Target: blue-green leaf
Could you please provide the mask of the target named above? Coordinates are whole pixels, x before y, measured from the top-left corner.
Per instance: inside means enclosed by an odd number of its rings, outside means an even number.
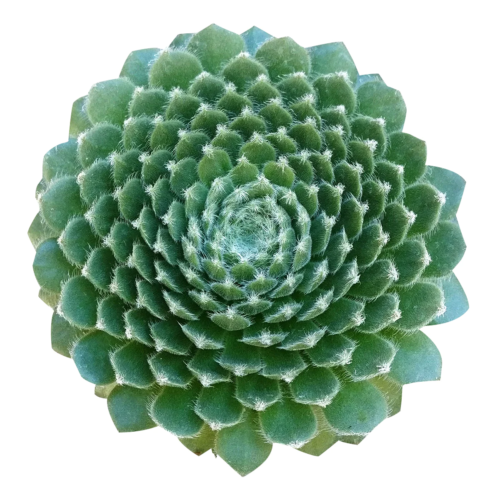
[[[145,430],[157,426],[151,418],[148,413],[148,404],[153,394],[151,390],[147,390],[126,386],[117,385],[112,391],[107,399],[108,409],[114,424],[119,432],[131,432]]]
[[[240,35],[244,39],[247,50],[252,56],[256,53],[257,49],[266,41],[271,38],[273,38],[271,35],[257,27],[254,26]]]
[[[441,209],[440,220],[450,220],[455,216],[458,210],[465,187],[466,182],[461,176],[454,172],[440,167],[428,167],[428,172],[427,179],[441,192],[445,194],[446,198],[446,202]]]
[[[307,49],[311,58],[312,73],[317,74],[328,74],[343,71],[347,72],[350,80],[353,84],[357,81],[358,76],[358,72],[354,62],[343,42],[334,42],[311,47]]]
[[[404,334],[393,331],[386,331],[385,335],[399,347],[391,366],[389,376],[400,384],[406,384],[425,381],[434,381],[440,379],[442,362],[440,353],[434,343],[421,331],[411,334]]]
[[[262,464],[268,457],[272,450],[272,444],[264,440],[258,427],[255,414],[250,411],[246,418],[241,422],[231,427],[225,428],[218,432],[215,445],[215,452],[238,473],[242,476],[246,476]]]
[[[444,302],[447,310],[440,316],[435,318],[429,325],[436,325],[446,323],[454,320],[465,314],[469,308],[469,304],[465,293],[457,277],[452,273],[450,277],[442,281],[442,287],[444,295]]]

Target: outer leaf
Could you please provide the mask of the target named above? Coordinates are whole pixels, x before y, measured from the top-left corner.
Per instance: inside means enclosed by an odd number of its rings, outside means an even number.
[[[380,82],[384,83],[382,77],[378,74],[368,74],[364,75],[359,75],[355,83],[355,88],[356,90],[361,86],[366,83],[371,81]]]
[[[150,416],[158,425],[180,438],[188,438],[198,436],[203,427],[203,422],[195,413],[193,409],[195,401],[199,391],[199,386],[196,384],[187,389],[175,387],[164,387],[163,391],[157,396],[150,409]]]
[[[94,394],[98,397],[103,399],[107,399],[112,391],[117,385],[115,382],[112,383],[104,385],[96,385],[94,389]]]
[[[147,49],[143,49],[131,52],[127,58],[119,76],[128,78],[131,81],[137,86],[143,86],[148,84],[148,78],[150,63],[154,60],[160,49],[154,48]]]
[[[370,432],[381,422],[387,417],[387,405],[385,400],[380,391],[367,381],[361,382],[349,383],[345,384],[329,406],[324,409],[324,413],[327,420],[334,430],[338,433],[344,435],[364,435]]]
[[[123,344],[119,340],[101,331],[94,331],[85,336],[76,343],[72,351],[72,357],[82,377],[93,384],[104,385],[114,382],[116,378],[110,359],[110,352]]]
[[[388,417],[393,416],[401,410],[402,396],[402,386],[393,379],[384,375],[372,378],[369,382],[377,388],[383,394],[388,406]]]
[[[188,44],[187,49],[198,56],[205,70],[216,74],[222,65],[244,50],[244,41],[240,36],[216,25],[212,24],[193,35]]]
[[[261,465],[268,457],[272,450],[272,444],[263,439],[256,419],[256,415],[252,412],[240,423],[228,428],[223,429],[218,432],[215,444],[215,452],[235,470],[242,476],[247,475]]]
[[[320,456],[338,441],[338,436],[331,430],[326,429],[320,431],[313,439],[300,448],[298,450],[310,455],[315,456]]]
[[[150,399],[153,394],[151,390],[145,390],[127,386],[122,386],[118,385],[113,389],[108,398],[108,409],[112,419],[116,427],[119,432],[131,432],[149,429],[155,427],[156,423],[151,419],[148,413],[148,404]]]
[[[179,49],[185,49],[193,35],[193,33],[184,33],[176,36],[169,46],[170,48]]]
[[[252,56],[256,53],[257,49],[266,41],[271,38],[273,38],[271,35],[257,27],[254,26],[240,35],[244,39],[247,50]]]
[[[400,92],[394,89],[389,87],[380,81],[368,81],[358,88],[358,94],[359,112],[377,119],[381,117],[386,120],[386,128],[388,132],[400,131],[403,127],[406,115],[406,106]]]
[[[32,244],[35,249],[44,241],[49,238],[56,237],[60,234],[59,231],[56,231],[49,228],[43,219],[40,213],[37,213],[32,222],[30,226],[28,231],[28,235]]]
[[[51,341],[52,349],[62,355],[67,357],[71,357],[70,351],[75,342],[84,335],[83,331],[73,326],[55,312],[54,312],[52,317],[51,330]]]
[[[398,346],[398,350],[391,366],[389,376],[399,383],[406,384],[417,382],[438,380],[440,379],[442,362],[440,353],[434,344],[423,332],[419,331],[410,335],[406,335],[392,331],[388,331],[384,334],[393,341]]]
[[[429,325],[436,325],[446,323],[454,320],[465,314],[469,308],[469,304],[465,293],[457,277],[452,273],[450,277],[442,281],[442,287],[444,295],[444,301],[446,308],[445,313],[440,316],[435,318]]]
[[[326,74],[344,71],[348,74],[349,78],[352,83],[356,83],[358,76],[358,72],[354,62],[343,42],[334,42],[311,47],[307,49],[311,58],[311,69],[314,74]]]
[[[192,438],[179,438],[179,441],[187,448],[195,454],[199,456],[203,454],[214,446],[214,442],[216,434],[206,423],[198,435]]]
[[[446,194],[446,202],[441,209],[440,220],[450,220],[455,216],[458,210],[465,187],[466,182],[461,176],[454,172],[440,167],[428,167],[427,179],[442,193]]]
[[[431,262],[426,268],[422,276],[425,278],[430,277],[441,277],[449,275],[462,258],[466,249],[466,245],[459,226],[455,221],[445,221],[438,224],[433,232],[426,238],[426,248],[431,258]]]
[[[438,315],[442,311],[443,303],[443,293],[439,287],[432,283],[422,282],[418,282],[410,288],[399,290],[401,317],[393,324],[399,329],[410,332],[415,331],[425,326]]]
[[[273,442],[284,444],[297,448],[301,447],[315,436],[317,429],[317,420],[311,408],[307,405],[300,404],[286,398],[271,406],[264,411],[259,413],[261,426],[266,438]]]

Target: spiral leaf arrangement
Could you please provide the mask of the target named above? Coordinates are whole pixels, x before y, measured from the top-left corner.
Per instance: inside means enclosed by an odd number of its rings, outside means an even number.
[[[401,95],[376,75],[359,75],[343,43],[333,43],[305,49],[289,38],[274,38],[255,27],[238,36],[213,24],[198,33],[178,35],[167,50],[147,49],[130,53],[118,79],[98,83],[73,105],[69,140],[46,153],[37,194],[40,209],[28,232],[37,253],[33,265],[42,300],[54,308],[51,345],[60,354],[72,357],[82,377],[96,385],[96,395],[107,398],[109,411],[118,431],[127,432],[162,426],[197,455],[211,449],[243,476],[266,460],[274,442],[287,445],[318,456],[338,441],[357,444],[380,422],[399,411],[403,384],[440,378],[441,359],[437,348],[419,328],[455,319],[467,310],[467,299],[452,272],[466,248],[455,216],[465,184],[461,177],[445,169],[426,166],[426,144],[402,130],[407,110]]]

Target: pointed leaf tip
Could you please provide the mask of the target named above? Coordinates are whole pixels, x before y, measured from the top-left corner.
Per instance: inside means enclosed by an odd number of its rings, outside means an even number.
[[[244,39],[247,50],[247,52],[254,56],[258,48],[269,39],[273,38],[273,36],[257,27],[255,25],[240,35]]]

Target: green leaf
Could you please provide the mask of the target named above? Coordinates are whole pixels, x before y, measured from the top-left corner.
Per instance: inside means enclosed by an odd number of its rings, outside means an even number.
[[[290,388],[293,399],[297,402],[303,404],[325,406],[331,402],[339,390],[340,386],[339,380],[335,376],[332,371],[326,368],[316,367],[309,367],[298,375],[290,384]]]
[[[236,392],[235,396],[242,405],[256,410],[261,411],[270,406],[280,399],[281,395],[279,381],[261,376],[257,374],[251,374],[246,376],[236,378]]]
[[[459,225],[454,221],[445,221],[439,223],[433,231],[427,237],[425,242],[427,250],[431,258],[431,261],[424,271],[422,277],[426,278],[431,277],[443,277],[449,275],[460,261],[465,253],[466,247]]]
[[[43,163],[42,167],[43,171],[43,178],[47,183],[54,178],[69,175],[76,175],[80,172],[81,168],[77,160],[77,141],[71,138],[68,142],[57,145],[46,153],[43,159]]]
[[[185,387],[190,383],[193,378],[193,376],[186,366],[186,358],[164,351],[157,353],[148,359],[152,371],[157,381],[160,385],[168,385],[181,387]]]
[[[153,420],[160,426],[180,438],[189,438],[197,436],[202,430],[204,423],[194,412],[194,404],[199,392],[199,384],[193,384],[188,389],[175,387],[165,387],[161,393],[156,398],[151,406],[150,415]]]
[[[348,80],[349,78],[345,72],[338,73],[319,76],[313,83],[318,97],[318,105],[320,109],[338,106],[344,106],[345,111],[350,114],[355,110],[356,104],[356,95],[351,86]],[[342,153],[341,157],[336,156],[335,160],[343,159],[346,153]],[[329,148],[332,149],[329,144]]]
[[[429,166],[428,171],[427,178],[438,190],[446,195],[446,203],[443,205],[440,216],[440,220],[450,220],[455,216],[458,210],[465,187],[466,182],[461,176],[452,171],[442,168]]]
[[[310,441],[300,448],[298,450],[313,456],[320,456],[338,441],[338,436],[333,432],[329,430],[322,430]]]
[[[214,446],[214,442],[216,434],[208,425],[204,424],[201,431],[197,436],[190,438],[179,438],[180,442],[187,448],[195,454],[199,456],[203,454]]]
[[[218,326],[210,323],[205,321],[189,321],[181,326],[183,332],[189,340],[190,340],[200,349],[220,349],[224,347],[224,336],[225,332]]]
[[[149,48],[134,51],[129,54],[121,70],[120,77],[128,78],[131,81],[137,86],[146,86],[148,83],[148,77],[150,65],[160,50],[156,48]]]
[[[326,328],[319,327],[312,321],[304,321],[298,322],[295,320],[291,320],[284,323],[280,323],[279,325],[287,335],[286,337],[279,346],[279,348],[289,351],[296,351],[311,348],[323,337],[326,331]]]
[[[268,457],[272,450],[272,444],[265,441],[261,435],[256,418],[255,414],[252,412],[240,423],[228,428],[223,429],[218,432],[215,444],[215,452],[235,470],[242,476],[245,476],[253,471],[263,463]]]
[[[92,125],[89,119],[85,110],[85,106],[86,96],[82,96],[74,101],[72,107],[70,122],[69,134],[69,138],[76,139],[79,135],[81,133],[90,128]]]
[[[407,335],[389,330],[385,334],[390,340],[397,344],[398,350],[391,366],[389,376],[401,384],[407,384],[416,382],[440,380],[442,362],[440,353],[434,344],[425,334],[420,331],[410,335]]]
[[[178,34],[170,44],[169,47],[175,49],[185,49],[193,35],[193,33],[185,33],[181,34]]]
[[[285,75],[292,73],[299,72],[309,73],[310,67],[310,60],[307,51],[289,37],[271,39],[260,46],[255,55],[256,59],[262,63],[268,70],[272,81],[276,81]]]
[[[408,185],[416,181],[425,173],[426,169],[427,148],[425,142],[409,134],[401,132],[396,132],[390,135],[389,142],[389,146],[385,156],[391,162],[404,167],[404,181]]]
[[[356,344],[349,338],[340,334],[328,335],[322,338],[315,347],[307,350],[307,354],[311,360],[314,366],[326,367],[341,366],[350,363]]]
[[[400,92],[386,85],[381,81],[372,80],[367,82],[360,86],[357,93],[358,97],[358,105],[360,113],[375,118],[384,118],[386,122],[386,128],[389,133],[402,130],[405,121],[406,113],[406,106]]]
[[[443,314],[435,318],[429,325],[436,325],[446,323],[454,320],[462,316],[469,308],[469,304],[465,293],[461,285],[456,276],[452,273],[450,277],[445,279],[440,283],[444,294],[444,302],[446,310]]]
[[[233,383],[227,382],[222,382],[210,387],[204,387],[201,392],[195,407],[195,411],[197,415],[210,425],[212,429],[217,430],[234,425],[240,421],[243,415],[244,408],[240,404],[233,395],[234,387]]]
[[[88,221],[83,217],[75,217],[69,221],[58,240],[60,246],[64,254],[68,261],[76,265],[81,266],[85,264],[91,250],[99,244],[99,240]]]
[[[117,385],[112,391],[107,399],[108,409],[114,424],[119,432],[131,432],[149,429],[155,427],[156,423],[151,419],[148,413],[148,405],[153,393],[151,390],[147,390],[126,386]]]
[[[56,231],[48,227],[46,223],[40,213],[37,213],[32,222],[29,228],[28,232],[28,236],[32,244],[35,249],[44,241],[49,238],[56,237],[60,234],[60,231]]]
[[[82,276],[77,276],[70,279],[64,284],[61,295],[60,308],[63,315],[70,323],[81,328],[93,328],[97,320],[98,294],[96,290],[90,282]]]
[[[261,347],[267,347],[279,343],[286,337],[287,333],[283,332],[279,325],[280,324],[271,324],[265,325],[257,323],[244,330],[241,342]]]
[[[433,186],[429,184],[422,183],[420,184],[415,184],[407,188],[404,194],[404,204],[408,210],[412,211],[416,216],[412,225],[407,235],[424,234],[432,230],[436,225],[439,219],[441,208],[445,199],[440,192]]]
[[[197,54],[205,70],[214,74],[218,73],[222,65],[241,52],[245,49],[243,38],[239,35],[220,27],[215,24],[211,25],[193,35],[187,47],[190,52]]]
[[[63,356],[71,357],[71,350],[76,341],[84,335],[83,331],[75,327],[69,323],[54,311],[52,318],[51,327],[51,341],[52,349]]]
[[[384,83],[382,77],[378,74],[367,74],[365,75],[359,75],[355,83],[355,89],[357,90],[359,87],[368,82],[380,82]]]
[[[245,42],[246,48],[248,53],[254,55],[259,47],[266,41],[274,37],[271,35],[257,27],[254,26],[241,34],[241,36]]]
[[[395,294],[385,294],[372,301],[366,303],[364,311],[365,319],[363,323],[357,327],[360,332],[367,333],[376,333],[394,322],[399,316],[399,297]]]
[[[348,373],[349,373],[354,381],[369,379],[380,374],[387,373],[394,359],[396,353],[396,349],[392,343],[385,339],[373,334],[354,334],[349,337],[357,344],[352,357],[352,361],[344,367]]]
[[[128,115],[128,106],[133,94],[135,88],[132,82],[124,78],[119,78],[97,83],[90,89],[86,103],[86,111],[90,119],[93,124],[102,123],[110,123],[115,125],[122,126],[124,121]]]
[[[192,54],[186,51],[162,51],[155,59],[149,70],[149,84],[155,88],[163,88],[166,92],[176,87],[183,89],[187,89],[192,79],[202,72],[202,67],[199,60]]]
[[[76,177],[61,177],[54,180],[40,198],[40,208],[43,218],[47,223],[50,228],[56,231],[63,231],[69,220],[76,215],[80,215],[84,210],[80,196],[80,188],[76,181]]]
[[[349,78],[352,83],[356,82],[358,76],[358,72],[354,62],[343,42],[333,42],[311,47],[307,49],[311,58],[311,70],[313,74],[328,74],[343,71],[347,72]]]
[[[267,439],[273,442],[288,445],[296,448],[300,448],[314,437],[317,431],[317,419],[310,406],[297,403],[290,399],[286,398],[274,404],[259,414],[262,431]]]
[[[155,346],[158,351],[163,350],[178,355],[186,355],[189,351],[192,345],[183,332],[180,325],[176,321],[169,319],[170,320],[161,321],[151,326],[151,335],[155,342]]]
[[[66,259],[55,238],[51,238],[44,241],[38,246],[33,264],[33,268],[35,276],[40,286],[50,291],[57,293],[61,292],[61,283],[69,278],[75,269]]]
[[[217,361],[224,368],[230,371],[239,377],[246,376],[252,373],[258,372],[262,366],[260,358],[260,348],[240,342],[240,338],[234,335],[230,335],[226,338],[224,348]]]
[[[415,331],[426,325],[438,315],[443,310],[444,302],[443,293],[439,287],[433,283],[423,282],[418,282],[410,288],[399,290],[401,317],[394,324],[395,327],[404,331]]]
[[[273,379],[282,379],[289,382],[307,367],[303,359],[299,353],[295,351],[289,351],[278,349],[274,347],[268,347],[262,350],[262,359],[263,367],[261,374],[266,377]]]
[[[402,396],[402,385],[384,374],[373,378],[368,381],[377,388],[382,394],[387,402],[388,410],[388,417],[393,416],[401,410]]]
[[[148,363],[148,358],[154,351],[145,345],[135,341],[130,341],[122,347],[112,353],[111,357],[111,361],[117,377],[117,380],[132,387],[143,388],[151,386],[156,381]]]
[[[93,331],[82,338],[75,344],[71,353],[72,357],[81,376],[86,380],[94,384],[105,385],[116,381],[114,370],[110,360],[110,352],[124,343],[102,331]]]
[[[381,422],[387,417],[387,405],[385,400],[381,393],[371,383],[364,381],[359,382],[345,384],[329,406],[324,409],[325,417],[334,430],[340,434],[345,435],[364,435],[370,432]]]
[[[231,374],[220,366],[215,359],[219,351],[198,349],[187,365],[189,370],[199,379],[203,386],[211,386],[209,385],[232,380],[231,379]]]
[[[122,132],[119,127],[108,123],[101,123],[79,135],[78,140],[78,154],[81,164],[86,168],[91,166],[97,159],[106,159],[110,154],[120,150],[120,145],[122,138]],[[116,175],[116,168],[120,161],[117,164],[115,160],[115,177]],[[127,154],[121,161],[128,157]]]
[[[38,296],[42,301],[52,309],[54,309],[58,306],[60,299],[60,294],[52,292],[47,290],[42,287],[39,291]]]
[[[242,330],[249,327],[251,325],[251,321],[245,317],[239,314],[237,314],[233,308],[228,308],[226,311],[218,313],[213,314],[210,318],[214,323],[223,329],[229,331],[233,331]]]
[[[98,397],[103,399],[107,399],[112,391],[117,385],[116,381],[112,383],[104,385],[96,385],[94,390],[94,394]]]
[[[327,327],[328,331],[334,334],[340,333],[361,323],[363,318],[362,313],[364,305],[362,302],[342,298],[330,305],[329,309],[324,313],[315,319],[318,323]]]

